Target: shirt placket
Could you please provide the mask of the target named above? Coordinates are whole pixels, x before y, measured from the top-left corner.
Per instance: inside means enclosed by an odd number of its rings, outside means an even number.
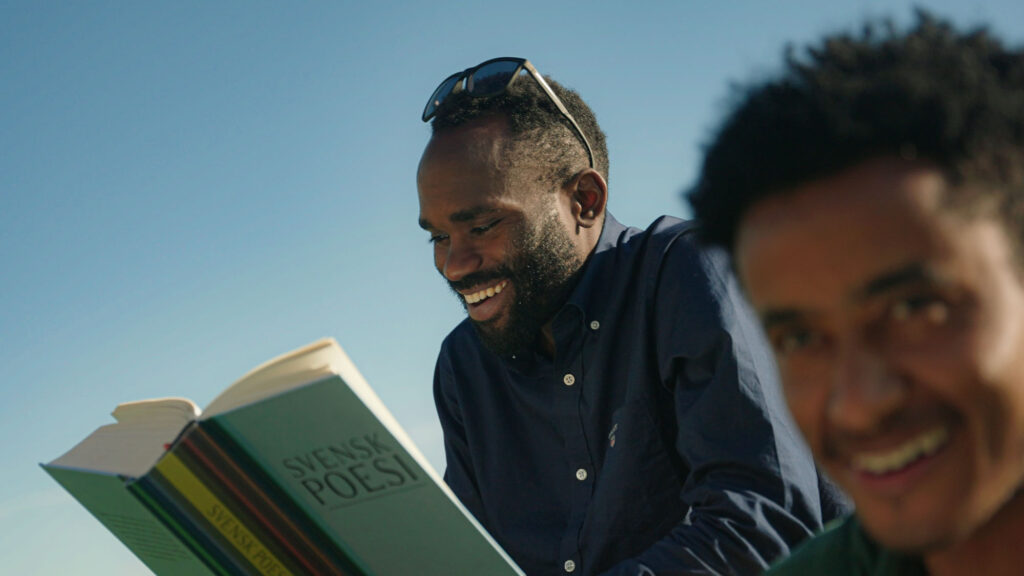
[[[565,441],[565,455],[569,477],[567,481],[571,483],[569,516],[560,548],[563,573],[568,574],[580,574],[583,568],[581,561],[580,540],[583,525],[592,495],[595,471],[587,446],[584,424],[584,416],[581,412],[581,398],[586,384],[583,363],[581,330],[577,328],[583,323],[578,320],[574,325],[573,336],[566,339],[565,354],[559,354],[555,374],[559,391],[556,397],[558,404],[558,413]]]

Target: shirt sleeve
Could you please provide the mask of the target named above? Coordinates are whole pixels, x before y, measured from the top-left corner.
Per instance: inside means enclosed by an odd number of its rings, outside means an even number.
[[[446,342],[442,347],[435,369],[433,388],[435,404],[443,432],[446,461],[446,467],[443,478],[458,498],[481,523],[486,525],[480,493],[472,468],[467,437],[456,393]]]
[[[680,497],[689,509],[687,516],[659,541],[635,558],[617,564],[606,575],[760,574],[770,563],[822,527],[817,474],[810,454],[790,420],[779,390],[774,363],[723,253],[702,251],[684,237],[676,239],[653,274],[651,300],[660,376],[674,403],[675,449],[682,473]]]

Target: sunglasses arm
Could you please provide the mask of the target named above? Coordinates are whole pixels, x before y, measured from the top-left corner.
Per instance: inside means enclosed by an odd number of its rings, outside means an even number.
[[[561,101],[543,78],[541,74],[535,69],[529,61],[524,61],[524,67],[538,83],[562,114],[571,124],[584,143],[588,154],[589,162],[591,168],[595,168],[594,156],[591,145],[580,127]]]

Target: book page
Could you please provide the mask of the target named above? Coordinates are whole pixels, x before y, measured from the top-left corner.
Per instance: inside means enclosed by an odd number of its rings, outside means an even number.
[[[341,363],[347,359],[335,339],[325,338],[271,360],[253,369],[222,392],[203,411],[203,419],[261,400],[299,386],[305,385],[338,372]]]
[[[180,432],[199,415],[198,407],[189,400],[181,398],[163,398],[120,404],[112,413],[117,422],[99,428],[66,453],[53,461],[49,465],[82,470],[88,470],[136,478],[145,474],[165,452],[167,446],[175,440]]]
[[[200,412],[198,406],[189,399],[176,397],[168,397],[121,403],[111,412],[116,421],[122,424],[152,422],[178,422],[183,429],[184,424],[197,418]]]

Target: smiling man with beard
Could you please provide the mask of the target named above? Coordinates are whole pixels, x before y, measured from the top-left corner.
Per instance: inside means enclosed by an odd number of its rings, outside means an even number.
[[[856,514],[815,539],[773,569],[777,575],[1018,575],[1024,573],[1024,76],[1024,49],[1009,49],[986,28],[960,32],[949,23],[922,12],[906,32],[889,22],[869,22],[860,33],[831,35],[802,51],[791,50],[781,77],[748,87],[710,146],[691,199],[708,241],[732,249],[738,274],[774,348],[788,404],[817,459],[856,504]]]
[[[536,232],[521,225],[509,240],[508,262],[498,265],[491,271],[472,272],[456,280],[448,280],[449,285],[468,312],[472,310],[473,323],[485,347],[498,354],[510,354],[533,345],[546,324],[565,300],[574,285],[574,280],[583,262],[575,252],[572,243],[554,212],[549,212],[538,225]],[[493,297],[510,285],[515,287],[514,296],[503,314],[497,313],[488,318],[481,313],[478,304]],[[495,294],[479,288],[492,285]]]
[[[417,171],[421,227],[430,234],[436,267],[465,306],[468,316],[443,342],[435,371],[435,399],[444,434],[447,462],[445,478],[457,496],[529,575],[754,574],[822,526],[837,510],[831,493],[824,492],[809,454],[787,420],[769,356],[739,295],[722,253],[697,250],[691,224],[663,216],[644,230],[623,226],[606,212],[608,161],[604,134],[580,95],[540,76],[525,59],[495,59],[446,78],[431,97],[422,118],[434,129]]]

